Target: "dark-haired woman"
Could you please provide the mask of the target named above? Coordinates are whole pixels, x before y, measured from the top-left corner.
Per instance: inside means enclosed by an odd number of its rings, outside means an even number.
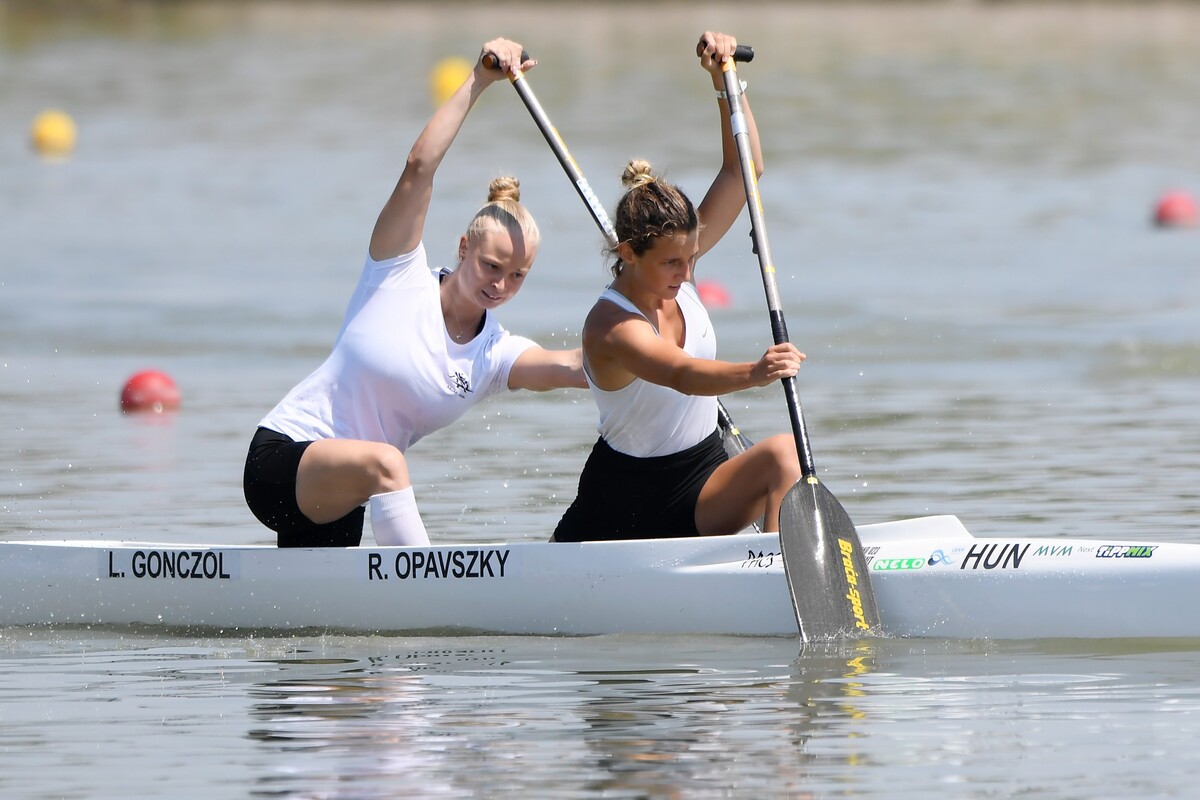
[[[784,433],[767,439],[729,460],[717,430],[717,396],[796,376],[804,357],[792,344],[772,345],[757,362],[738,363],[716,360],[715,337],[710,319],[692,283],[697,258],[712,248],[738,217],[746,200],[728,109],[722,109],[722,168],[697,209],[679,188],[656,177],[647,161],[630,161],[621,180],[627,188],[615,211],[614,279],[589,313],[583,329],[584,370],[600,414],[599,437],[581,473],[577,497],[561,519],[553,537],[555,541],[653,538],[737,533],[762,515],[766,531],[778,531],[781,500],[801,475],[793,437]],[[707,31],[702,38],[701,65],[710,73],[720,103],[724,103],[722,64],[734,54],[735,38]],[[744,104],[754,163],[762,170],[758,134],[748,105]]]

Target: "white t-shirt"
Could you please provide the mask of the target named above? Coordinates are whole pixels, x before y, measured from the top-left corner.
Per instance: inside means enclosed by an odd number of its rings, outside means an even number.
[[[483,330],[470,342],[460,345],[449,337],[441,310],[438,277],[431,272],[423,243],[410,253],[377,263],[368,256],[331,354],[315,371],[293,388],[259,424],[300,441],[334,438],[387,442],[403,451],[426,435],[457,420],[472,404],[506,389],[511,366],[524,351],[537,345],[532,340],[509,333],[486,310]]]
[[[636,378],[620,390],[608,391],[598,388],[584,369],[587,380],[600,414],[598,430],[608,445],[619,452],[636,457],[653,457],[676,453],[700,443],[716,429],[718,398],[686,395],[673,389]],[[676,298],[685,322],[684,351],[694,358],[714,359],[716,354],[716,340],[709,316],[694,287],[685,282]],[[634,304],[615,290],[609,288],[600,296],[625,310],[643,316]]]

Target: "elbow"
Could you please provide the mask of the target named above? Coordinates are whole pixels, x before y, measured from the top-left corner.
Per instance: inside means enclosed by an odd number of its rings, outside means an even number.
[[[410,178],[424,174],[430,174],[435,171],[438,165],[438,161],[425,153],[418,142],[410,152],[407,158],[403,174]]]

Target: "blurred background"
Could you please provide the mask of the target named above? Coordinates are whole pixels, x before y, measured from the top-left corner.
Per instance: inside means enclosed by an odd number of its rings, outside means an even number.
[[[244,507],[240,486],[243,453],[258,420],[329,352],[376,217],[434,103],[492,36],[516,38],[541,62],[527,77],[603,204],[612,209],[626,160],[644,156],[698,200],[719,164],[718,107],[692,48],[704,29],[726,30],[757,51],[741,71],[763,139],[765,213],[791,337],[809,356],[799,384],[819,472],[859,524],[930,513],[957,513],[975,533],[1196,539],[1200,498],[1200,231],[1193,227],[1200,184],[1200,5],[1192,3],[793,3],[5,2],[0,16],[0,538],[92,536],[226,542],[272,541]],[[595,409],[584,391],[498,397],[411,450],[419,499],[434,540],[544,538],[562,513],[595,433]],[[581,320],[608,278],[599,233],[513,90],[499,82],[480,100],[440,172],[425,238],[434,263],[450,265],[456,240],[496,174],[517,174],[545,239],[532,280],[499,314],[505,326],[549,346],[576,346]],[[699,266],[725,358],[754,360],[770,342],[762,288],[745,218]],[[142,370],[159,370],[176,383],[182,403],[176,412],[121,414],[118,401],[126,380]],[[781,390],[773,386],[724,399],[752,439],[789,429]]]

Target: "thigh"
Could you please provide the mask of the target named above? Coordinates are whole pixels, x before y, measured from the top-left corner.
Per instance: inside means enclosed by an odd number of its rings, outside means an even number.
[[[749,449],[725,462],[712,473],[700,493],[696,508],[696,525],[702,535],[736,532],[743,529],[764,513],[768,493],[779,470],[780,451],[790,445],[787,435],[779,435],[757,443]]]
[[[260,428],[253,439],[247,455],[243,484],[248,507],[260,522],[277,533],[278,546],[357,546],[361,540],[364,514],[361,506],[326,524],[318,524],[304,514],[299,507],[296,498],[296,479],[299,463],[312,442],[296,442],[276,432]]]
[[[325,439],[310,443],[299,462],[296,480],[296,496],[300,509],[310,518],[319,523],[335,520],[366,502],[372,495],[407,488],[411,484],[406,461],[398,449],[389,444],[357,440]]]

